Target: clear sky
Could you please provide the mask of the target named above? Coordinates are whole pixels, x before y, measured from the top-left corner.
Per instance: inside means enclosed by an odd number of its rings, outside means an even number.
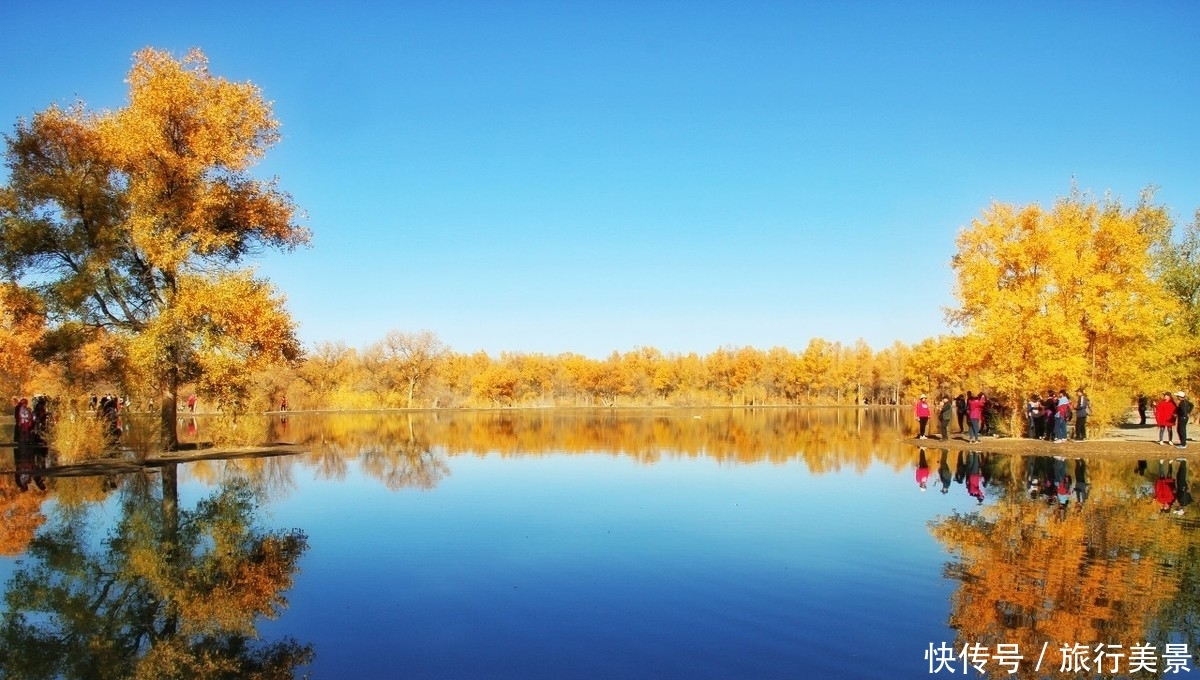
[[[282,123],[283,138],[255,172],[275,176],[306,212],[313,248],[261,260],[258,269],[284,291],[306,344],[337,339],[361,348],[392,330],[433,330],[456,351],[574,352],[597,356],[641,346],[706,353],[725,345],[802,349],[812,336],[849,343],[863,337],[874,349],[947,333],[942,308],[953,303],[951,261],[956,233],[992,201],[1048,204],[1072,188],[1114,193],[1128,203],[1150,184],[1182,225],[1200,203],[1200,2],[508,2],[31,2],[0,4],[0,129],[10,131],[17,118],[78,97],[96,109],[122,106],[133,52],[149,45],[182,56],[191,46],[204,50],[216,75],[259,84]]]

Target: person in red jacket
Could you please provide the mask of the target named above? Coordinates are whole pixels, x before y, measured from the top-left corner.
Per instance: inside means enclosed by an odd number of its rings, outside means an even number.
[[[1158,428],[1158,445],[1171,444],[1173,439],[1176,414],[1176,405],[1169,392],[1164,392],[1162,397],[1157,403],[1155,407],[1155,421]]]
[[[927,396],[922,394],[914,406],[914,413],[919,424],[919,434],[918,439],[926,439],[926,429],[931,414],[931,410],[927,400]]]
[[[969,442],[979,442],[980,427],[986,402],[986,396],[981,393],[968,400],[968,420],[970,429],[968,439]]]

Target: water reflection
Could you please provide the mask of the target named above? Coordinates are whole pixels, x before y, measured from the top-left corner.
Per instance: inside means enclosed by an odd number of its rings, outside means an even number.
[[[1162,514],[1161,507],[1174,507],[1162,488],[1186,483],[1186,462],[1163,461],[1150,479],[1138,473],[1151,465],[1045,456],[994,456],[989,467],[996,473],[990,488],[996,500],[969,513],[955,513],[930,523],[932,533],[952,555],[943,574],[959,584],[951,598],[949,622],[958,635],[957,647],[977,644],[993,650],[1000,644],[1017,645],[1029,662],[1019,675],[1026,677],[1077,677],[1080,667],[1060,664],[1059,655],[1064,646],[1084,645],[1089,650],[1128,654],[1132,645],[1151,644],[1161,653],[1167,643],[1186,642],[1194,658],[1200,622],[1200,563],[1195,519]],[[1051,650],[1040,672],[1033,673],[1033,662],[1043,648]],[[1104,671],[1110,672],[1115,659],[1107,658]],[[1095,668],[1096,652],[1088,654]]]
[[[0,633],[0,676],[41,678],[226,677],[287,678],[313,658],[313,648],[289,638],[272,641],[257,640],[256,620],[280,614],[307,541],[303,531],[270,531],[259,526],[259,509],[250,483],[229,479],[191,509],[179,507],[176,467],[168,466],[159,474],[129,475],[113,480],[102,478],[61,478],[54,481],[64,491],[46,523],[28,543],[24,558],[5,587],[6,608]],[[83,498],[115,492],[116,517],[104,536],[95,529],[106,524],[108,508]]]
[[[667,677],[701,677],[681,664],[690,649],[730,645],[710,655],[713,677],[765,677],[838,655],[824,652],[869,630],[890,657],[887,677],[911,677],[920,665],[917,636],[957,635],[956,646],[1018,644],[1027,658],[1068,645],[1194,644],[1200,619],[1200,567],[1187,467],[1181,460],[1131,462],[916,448],[902,441],[898,410],[760,409],[626,414],[610,411],[372,415],[289,415],[261,426],[306,451],[300,455],[195,461],[178,473],[210,490],[191,510],[180,508],[175,468],[127,477],[49,477],[39,490],[37,466],[0,478],[4,554],[28,553],[8,587],[0,660],[4,677],[171,675],[289,677],[313,656],[313,647],[293,641],[253,642],[257,620],[280,612],[307,543],[304,533],[263,530],[256,500],[295,513],[323,552],[297,585],[288,623],[319,644],[331,678],[402,648],[420,677],[452,677],[470,661],[467,676],[495,677],[483,658],[509,662],[509,677],[567,677],[567,672],[531,674],[543,661],[557,672],[622,657],[595,640],[620,640],[612,648],[636,654],[625,677],[649,661]],[[941,564],[949,599],[931,603],[929,577]],[[827,666],[828,677],[866,677],[861,666]],[[843,493],[848,482],[865,490],[847,518]],[[1169,514],[1154,492],[1173,485]],[[844,605],[848,584],[863,595],[852,609]],[[914,493],[914,469],[918,487],[934,484],[940,493]],[[115,516],[111,529],[96,533],[103,515]],[[900,630],[895,611],[913,615]],[[359,676],[388,677],[382,666]],[[205,420],[196,418],[196,437],[204,437]]]

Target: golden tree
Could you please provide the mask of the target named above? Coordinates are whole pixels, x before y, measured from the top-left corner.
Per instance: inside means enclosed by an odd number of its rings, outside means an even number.
[[[1113,412],[1117,395],[1125,399],[1145,365],[1146,349],[1160,339],[1163,313],[1174,305],[1151,275],[1151,245],[1163,239],[1172,226],[1164,208],[1153,204],[1148,191],[1131,210],[1109,196],[1100,201],[1074,191],[1047,211],[1038,206],[993,205],[959,234],[952,264],[957,277],[955,293],[960,305],[948,311],[948,319],[966,331],[960,346],[961,355],[972,362],[967,371],[978,370],[985,388],[1017,396],[1034,386],[1089,386],[1098,415]]]
[[[297,211],[290,197],[272,181],[255,180],[248,171],[280,137],[270,105],[252,83],[234,83],[210,74],[204,54],[192,50],[181,61],[154,49],[137,52],[129,78],[129,103],[118,111],[92,112],[79,103],[67,110],[54,106],[18,123],[14,134],[6,137],[10,180],[0,195],[0,239],[6,276],[38,292],[53,322],[111,331],[122,339],[138,370],[125,381],[151,387],[159,394],[165,444],[176,445],[175,411],[180,383],[196,380],[220,390],[219,397],[235,400],[250,369],[269,360],[292,360],[299,353],[293,325],[273,287],[236,266],[264,247],[288,250],[308,242],[309,232],[295,222]]]

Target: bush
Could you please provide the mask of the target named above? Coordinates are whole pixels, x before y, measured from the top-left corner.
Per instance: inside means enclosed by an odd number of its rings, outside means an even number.
[[[97,459],[102,457],[111,450],[108,424],[102,419],[88,412],[68,413],[61,414],[49,424],[46,435],[47,442],[51,453],[62,464],[78,463]]]

